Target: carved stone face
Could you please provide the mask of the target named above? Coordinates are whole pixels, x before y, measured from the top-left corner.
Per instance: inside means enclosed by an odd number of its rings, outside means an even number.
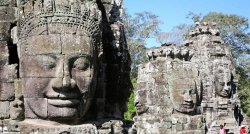
[[[86,36],[82,36],[66,34],[62,35],[58,34],[50,35],[40,35],[28,37],[21,45],[21,53],[20,64],[21,68],[20,72],[24,88],[25,110],[25,118],[44,118],[57,119],[78,118],[84,115],[88,109],[95,87],[96,69],[96,62],[97,60],[91,44],[90,38]]]
[[[219,69],[216,71],[215,78],[215,88],[216,94],[222,97],[229,97],[229,96],[231,92],[231,83],[232,85],[231,78],[231,74],[229,70],[227,69]]]
[[[142,114],[147,112],[148,108],[145,104],[147,100],[146,101],[147,95],[147,91],[145,90],[137,90],[136,92],[135,103],[134,101],[135,105],[136,111],[138,115]]]
[[[197,88],[195,82],[190,80],[182,79],[172,79],[174,80],[170,80],[169,87],[170,85],[169,91],[170,89],[170,98],[172,102],[173,106],[174,109],[179,112],[183,113],[187,113],[194,112],[196,108],[197,94]]]

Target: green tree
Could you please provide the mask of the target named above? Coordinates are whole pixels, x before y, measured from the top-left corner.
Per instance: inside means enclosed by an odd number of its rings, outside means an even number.
[[[141,13],[136,13],[134,16],[130,15],[125,11],[124,17],[123,19],[128,46],[132,61],[131,68],[131,77],[132,79],[137,77],[138,65],[146,60],[146,56],[145,51],[146,51],[146,47],[145,47],[147,39],[151,38],[155,38],[159,32],[160,31],[159,26],[161,22],[158,17],[150,12],[145,11]]]
[[[243,112],[247,114],[247,116],[249,116],[250,118],[250,79],[248,75],[246,75],[246,73],[244,69],[240,66],[238,66],[237,69],[237,73],[239,76],[239,90],[238,94],[241,101],[242,108]]]
[[[135,107],[134,104],[134,100],[135,94],[134,96],[134,91],[132,91],[130,95],[129,100],[127,106],[128,104],[128,108],[127,112],[124,113],[124,118],[127,120],[132,120],[136,113]],[[136,79],[132,79],[132,84],[135,89],[136,86],[136,81],[137,83]]]

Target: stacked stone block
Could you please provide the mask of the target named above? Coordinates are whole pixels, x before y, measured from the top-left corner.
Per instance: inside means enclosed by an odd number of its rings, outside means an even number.
[[[14,48],[11,38],[11,30],[12,26],[16,21],[16,9],[15,5],[12,1],[6,0],[2,0],[0,3],[0,108],[1,106],[0,113],[0,118],[3,119],[9,119],[11,118],[11,114],[10,114],[12,109],[11,105],[13,105],[16,96],[15,95],[15,90],[14,83],[16,82],[17,74],[17,64],[13,64],[10,60],[10,50],[13,46]]]

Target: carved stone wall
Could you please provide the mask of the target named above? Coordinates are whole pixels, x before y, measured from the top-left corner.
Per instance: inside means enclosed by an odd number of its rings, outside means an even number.
[[[10,128],[10,123],[16,123],[10,121],[15,120],[18,118],[22,118],[22,112],[20,112],[22,109],[23,102],[19,100],[22,100],[22,95],[20,94],[20,90],[18,90],[19,83],[18,76],[17,71],[18,73],[18,62],[17,55],[18,54],[14,52],[17,50],[16,44],[13,43],[11,37],[11,31],[15,29],[15,24],[17,20],[17,9],[15,1],[9,0],[4,0],[0,2],[0,57],[0,110],[0,125],[5,127],[1,127],[1,130],[5,129]]]
[[[241,115],[240,104],[237,94],[237,81],[231,53],[229,48],[224,43],[220,36],[219,31],[214,23],[197,23],[195,28],[189,32],[189,34],[184,44],[179,46],[171,43],[162,44],[162,47],[149,49],[147,53],[149,61],[140,65],[139,69],[135,101],[137,115],[134,119],[135,123],[134,128],[139,133],[204,133],[214,134],[218,132],[220,128],[220,125],[224,125],[228,133],[238,133],[239,126],[243,120]]]
[[[91,133],[125,133],[127,128],[123,121],[123,114],[126,110],[126,104],[131,88],[131,84],[129,76],[130,72],[130,57],[128,51],[124,33],[124,29],[121,17],[123,13],[123,0],[12,0],[4,0],[0,2],[0,97],[0,133]]]

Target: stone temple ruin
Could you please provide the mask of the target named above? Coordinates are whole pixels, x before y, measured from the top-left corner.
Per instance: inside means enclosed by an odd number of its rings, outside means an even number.
[[[135,91],[135,103],[137,114],[132,123],[124,121],[123,114],[126,110],[126,104],[132,88],[130,80],[130,58],[125,37],[124,29],[121,17],[123,10],[123,0],[1,0],[0,5],[0,127],[0,133],[23,134],[57,134],[62,133],[79,134],[86,133],[91,134],[128,133],[132,134],[137,133],[163,134],[168,133],[188,134],[217,133],[220,124],[224,124],[228,133],[237,133],[239,124],[244,123],[241,113],[239,101],[237,97],[237,81],[230,51],[224,44],[214,23],[197,24],[196,28],[189,33],[189,38],[182,47],[169,43],[163,44],[162,47],[148,50],[149,61],[140,66],[138,80],[138,85]]]
[[[240,102],[237,96],[237,81],[234,67],[232,61],[232,56],[229,48],[226,46],[221,38],[215,23],[205,23],[197,23],[196,27],[188,33],[188,38],[183,45],[179,46],[169,43],[164,44],[158,48],[153,48],[148,50],[147,54],[149,61],[140,65],[137,84],[135,103],[137,114],[134,126],[138,133],[159,133],[198,134],[204,133],[217,134],[221,124],[225,126],[227,133],[238,134],[238,127],[240,124],[244,124],[240,108]]]

